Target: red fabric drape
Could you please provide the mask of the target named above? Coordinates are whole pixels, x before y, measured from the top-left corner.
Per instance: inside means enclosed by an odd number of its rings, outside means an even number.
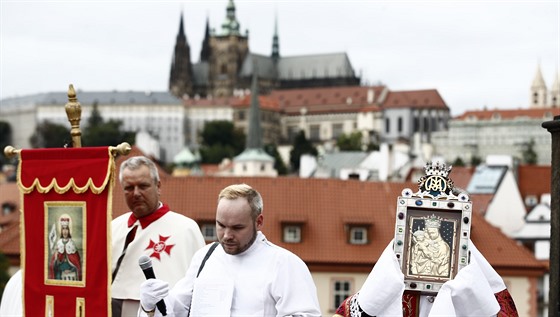
[[[24,288],[23,295],[25,316],[45,316],[51,309],[54,316],[110,316],[110,242],[111,196],[114,179],[114,160],[107,146],[91,148],[21,150],[18,177],[18,185],[22,194],[23,208],[22,213],[23,223],[21,233],[22,261]]]

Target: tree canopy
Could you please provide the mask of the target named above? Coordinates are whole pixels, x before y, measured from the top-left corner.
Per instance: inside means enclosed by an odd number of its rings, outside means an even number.
[[[122,121],[118,120],[109,120],[106,123],[99,112],[97,103],[94,103],[91,114],[87,121],[87,124],[83,130],[82,135],[82,146],[115,146],[123,142],[127,142],[132,145],[135,140],[135,132],[121,131]]]
[[[361,132],[357,131],[349,134],[341,134],[337,139],[337,145],[340,151],[361,151],[362,149],[362,136]]]
[[[12,130],[11,126],[8,122],[2,121],[0,121],[0,150],[2,150],[3,151],[6,146],[11,145],[12,141]],[[2,166],[8,162],[8,160],[4,155],[0,155],[0,168],[1,170]]]
[[[207,122],[204,126],[201,136],[202,137],[200,152],[203,163],[207,163],[216,164],[221,162],[225,158],[232,158],[243,151],[245,146],[245,135],[241,130],[235,129],[234,125],[231,121],[221,120]]]
[[[314,156],[318,156],[318,151],[313,145],[306,137],[304,131],[300,131],[294,138],[293,147],[290,153],[290,164],[293,171],[299,171],[300,163],[300,157],[304,154],[310,154]]]
[[[72,142],[69,128],[63,125],[58,124],[47,121],[43,121],[37,125],[35,131],[30,138],[30,143],[33,148],[52,148],[70,146],[72,145]]]

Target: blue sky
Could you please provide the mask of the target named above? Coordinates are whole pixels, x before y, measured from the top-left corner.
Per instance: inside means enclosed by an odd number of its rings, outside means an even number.
[[[539,63],[546,83],[550,87],[560,66],[560,1],[327,1],[296,0],[290,1],[258,1],[236,0],[236,15],[243,31],[249,29],[250,49],[259,54],[270,54],[275,17],[277,17],[280,40],[280,52],[283,56],[340,52],[347,52],[356,72],[369,84],[383,83],[392,90],[437,89],[456,116],[467,110],[487,108],[527,108],[529,103],[529,89]],[[185,19],[185,28],[193,62],[197,62],[207,16],[211,26],[219,32],[226,13],[227,0],[183,1],[50,1],[0,0],[0,99],[50,91],[65,91],[71,82],[77,89],[89,91],[112,90],[165,91],[167,87],[171,57],[182,11]]]

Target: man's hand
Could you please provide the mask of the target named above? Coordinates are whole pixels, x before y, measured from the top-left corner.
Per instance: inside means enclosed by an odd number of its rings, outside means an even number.
[[[169,293],[169,286],[167,282],[161,280],[155,279],[148,279],[141,284],[140,291],[140,300],[142,307],[145,311],[152,311],[156,308],[156,303],[166,297]]]

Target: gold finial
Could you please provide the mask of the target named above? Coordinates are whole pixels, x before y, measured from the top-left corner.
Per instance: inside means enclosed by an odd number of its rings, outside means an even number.
[[[4,148],[4,154],[7,158],[11,158],[19,154],[22,151],[17,149],[12,146],[9,145]]]
[[[125,142],[122,143],[114,147],[112,146],[111,145],[110,150],[113,156],[123,155],[127,155],[130,153],[131,149],[131,147],[129,143]]]
[[[69,121],[71,125],[71,135],[72,139],[73,147],[77,148],[81,147],[81,131],[79,125],[81,118],[81,106],[76,97],[76,93],[72,84],[70,84],[68,91],[68,102],[65,106],[66,113]]]

